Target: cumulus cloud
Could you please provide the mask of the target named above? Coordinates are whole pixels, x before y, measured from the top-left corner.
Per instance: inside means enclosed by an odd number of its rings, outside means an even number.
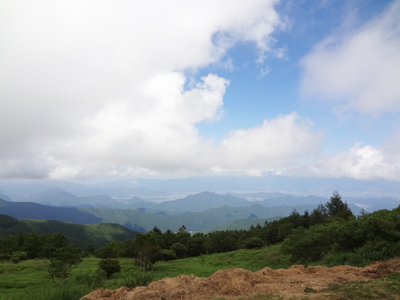
[[[176,174],[181,175],[222,172],[259,175],[265,172],[278,172],[297,157],[307,158],[318,150],[317,142],[322,134],[312,132],[312,123],[299,117],[295,113],[266,121],[259,127],[243,130],[233,130],[219,145],[199,135],[196,124],[203,121],[217,121],[223,113],[223,97],[229,81],[215,74],[209,74],[193,85],[186,86],[186,71],[194,72],[211,64],[224,63],[227,50],[238,42],[252,42],[258,51],[257,61],[262,63],[268,55],[276,55],[280,49],[273,49],[274,39],[270,36],[276,29],[284,26],[274,8],[278,0],[221,1],[87,1],[74,1],[62,2],[41,0],[37,1],[3,1],[0,16],[0,83],[1,108],[0,113],[0,177],[71,178],[100,175],[144,175]]]
[[[330,36],[316,46],[313,52],[304,58],[302,62],[304,73],[302,84],[302,92],[309,97],[315,97],[323,101],[328,100],[337,104],[336,108],[337,112],[354,111],[367,114],[376,114],[382,112],[400,111],[400,86],[398,78],[400,78],[400,0],[395,0],[385,12],[362,27],[349,33],[343,33]]]
[[[301,119],[299,115],[295,113],[287,115],[283,115],[271,120],[264,120],[263,125],[246,130],[240,129],[231,131],[218,148],[220,160],[218,165],[214,166],[214,170],[230,170],[254,176],[260,176],[267,173],[272,173],[279,174],[283,173],[290,174],[293,167],[307,167],[319,153],[319,145],[324,133],[320,132],[317,133],[312,131],[313,123],[309,120]]]
[[[351,149],[339,153],[331,157],[319,160],[310,168],[306,170],[308,176],[331,177],[348,177],[363,180],[371,180],[381,178],[389,180],[400,181],[400,159],[398,155],[400,151],[400,132],[394,132],[383,145],[375,147],[369,145],[363,146],[357,142]]]

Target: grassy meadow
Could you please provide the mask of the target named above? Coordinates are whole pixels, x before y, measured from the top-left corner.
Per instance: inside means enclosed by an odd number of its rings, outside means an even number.
[[[0,300],[18,300],[22,299],[39,300],[76,300],[89,293],[96,288],[78,279],[86,274],[95,274],[100,259],[92,257],[87,257],[72,271],[70,277],[61,285],[56,285],[48,275],[47,269],[50,261],[39,259],[22,261],[17,264],[6,262],[0,262]],[[207,255],[165,262],[160,261],[155,264],[151,275],[153,280],[158,280],[167,277],[174,277],[184,274],[193,275],[201,277],[208,277],[218,270],[233,268],[242,268],[255,271],[268,267],[275,269],[291,267],[291,263],[288,256],[280,254],[280,244],[270,246],[255,250],[240,250],[231,252]],[[335,285],[325,290],[318,292],[311,290],[301,295],[293,295],[293,299],[400,299],[400,273],[395,273],[383,278],[366,282],[359,281],[346,283],[342,285]],[[113,274],[110,279],[102,282],[101,287],[115,289],[121,286],[128,286],[132,287],[138,283],[132,281],[132,277],[142,273],[134,264],[133,259],[123,258],[119,259],[121,266],[121,272]],[[263,295],[240,298],[244,300],[267,300],[282,299],[282,295],[274,294],[272,295]]]
[[[22,261],[17,264],[6,262],[0,262],[0,300],[18,300],[22,299],[39,300],[76,300],[95,289],[79,280],[79,276],[87,274],[94,274],[97,270],[100,259],[92,257],[87,257],[73,270],[69,278],[61,285],[56,285],[48,275],[47,269],[49,265],[49,260],[38,259]],[[275,268],[285,268],[291,266],[288,257],[279,253],[280,244],[256,250],[245,250],[201,256],[165,262],[159,261],[154,266],[154,270],[150,273],[154,281],[167,277],[175,277],[182,274],[191,274],[201,277],[208,277],[218,270],[233,268],[242,268],[255,271],[268,267]],[[125,285],[133,285],[132,278],[136,274],[141,274],[132,259],[123,258],[119,259],[121,266],[121,272],[113,274],[109,280],[105,280],[101,286],[105,288],[115,289]]]
[[[223,253],[219,253],[177,260],[166,262],[160,261],[155,264],[153,272],[154,280],[158,280],[167,277],[175,277],[181,275],[190,275],[192,274],[199,277],[207,277],[219,270],[234,268],[243,268],[254,272],[262,269],[268,267],[275,269],[282,268],[287,268],[291,266],[287,256],[279,253],[280,245],[273,245],[259,249],[255,249],[249,250],[243,249],[235,251]]]

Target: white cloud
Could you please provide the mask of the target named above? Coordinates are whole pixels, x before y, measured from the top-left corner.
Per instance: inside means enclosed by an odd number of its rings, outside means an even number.
[[[376,114],[382,112],[400,111],[400,86],[399,82],[400,74],[400,0],[395,0],[385,12],[362,27],[358,30],[351,33],[332,35],[316,46],[313,52],[303,59],[302,64],[305,70],[302,85],[303,93],[307,96],[315,96],[323,101],[328,100],[338,103],[335,109],[339,112],[352,111],[369,114]]]
[[[212,73],[204,77],[189,89],[185,89],[185,72],[226,61],[225,52],[237,42],[253,42],[259,51],[256,60],[263,61],[269,53],[280,52],[272,47],[274,41],[270,34],[278,27],[284,26],[274,8],[278,0],[220,1],[204,1],[70,1],[66,2],[48,1],[3,1],[0,16],[0,66],[0,97],[1,101],[0,120],[0,177],[69,178],[98,175],[140,175],[175,174],[182,175],[217,172],[259,174],[281,170],[296,157],[306,157],[317,151],[320,134],[312,132],[312,124],[293,114],[266,121],[260,127],[244,130],[233,130],[220,145],[199,135],[196,124],[203,121],[217,121],[223,113],[223,97],[229,81]]]
[[[296,167],[300,168],[305,167],[319,154],[319,144],[323,134],[322,132],[315,133],[311,131],[314,124],[310,121],[301,119],[295,112],[288,115],[283,115],[271,120],[265,120],[261,126],[245,130],[233,130],[229,134],[221,143],[218,150],[221,154],[217,156],[220,160],[215,168],[222,170],[231,170],[232,172],[243,173],[253,176],[260,176],[267,173],[282,173],[291,174],[291,170]]]
[[[400,159],[398,155],[400,151],[400,131],[392,134],[382,146],[373,147],[369,145],[363,146],[357,143],[350,149],[339,153],[331,157],[319,160],[310,169],[306,170],[308,176],[329,177],[348,177],[360,180],[372,180],[380,178],[396,181],[400,181]]]

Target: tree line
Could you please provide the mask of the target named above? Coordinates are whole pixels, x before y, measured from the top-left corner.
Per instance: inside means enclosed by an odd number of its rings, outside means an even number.
[[[334,192],[333,196],[325,205],[321,204],[310,213],[307,210],[302,216],[295,210],[287,217],[268,223],[252,225],[249,230],[237,230],[217,231],[206,234],[200,233],[196,233],[192,235],[187,231],[184,225],[175,233],[169,230],[163,233],[155,226],[152,231],[145,234],[138,234],[135,239],[131,239],[124,242],[113,242],[105,245],[93,253],[96,257],[104,258],[130,257],[135,259],[136,264],[142,267],[144,272],[149,270],[155,262],[162,260],[167,261],[187,257],[193,257],[208,254],[226,252],[241,249],[248,249],[259,248],[264,246],[278,243],[283,241],[293,234],[300,232],[299,229],[306,230],[317,225],[322,225],[327,224],[335,219],[348,220],[352,220],[356,218],[348,207],[347,203],[343,202],[338,192]]]

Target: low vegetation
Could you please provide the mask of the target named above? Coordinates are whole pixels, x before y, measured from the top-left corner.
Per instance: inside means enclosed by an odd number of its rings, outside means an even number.
[[[167,277],[173,277],[183,274],[191,274],[202,277],[206,277],[221,269],[238,268],[243,268],[256,271],[268,266],[276,268],[286,267],[290,265],[288,257],[279,253],[279,245],[254,250],[241,250],[232,252],[209,255],[190,258],[176,260],[168,262],[160,261],[155,264],[152,271],[144,273],[135,265],[133,259],[123,258],[118,259],[122,271],[112,274],[108,280],[104,272],[99,272],[99,263],[102,259],[91,257],[83,258],[82,262],[72,269],[69,275],[61,285],[52,280],[48,272],[50,261],[46,259],[36,259],[23,261],[18,264],[4,261],[0,263],[0,300],[11,300],[28,299],[26,295],[32,300],[50,300],[54,299],[75,300],[99,287],[115,289],[121,286],[134,287],[140,285],[147,285],[149,282]]]

